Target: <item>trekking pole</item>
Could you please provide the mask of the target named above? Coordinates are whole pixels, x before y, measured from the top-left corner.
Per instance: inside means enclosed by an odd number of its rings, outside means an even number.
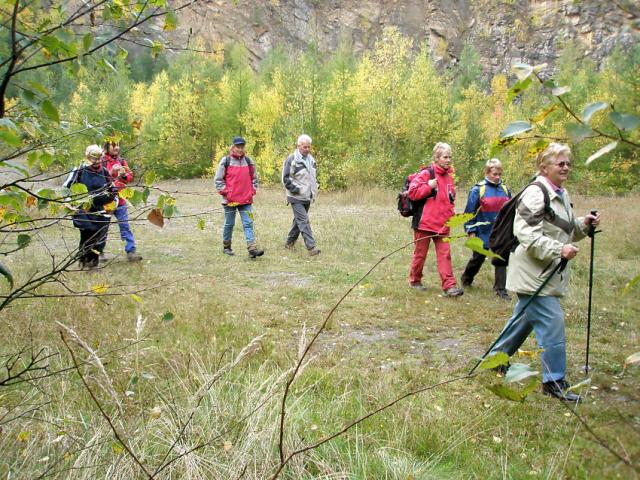
[[[471,375],[480,364],[491,351],[494,347],[509,331],[523,315],[529,305],[539,294],[553,276],[555,274],[564,270],[568,261],[567,259],[562,259],[553,269],[540,286],[528,300],[521,310],[513,318],[507,325],[502,332],[477,362],[467,375]]]
[[[587,377],[589,373],[589,362],[590,340],[592,305],[593,276],[594,268],[594,261],[595,239],[596,229],[592,222],[589,228],[588,236],[591,238],[590,258],[589,279],[588,302],[587,330],[586,349],[585,374]],[[595,216],[599,212],[596,210],[591,210],[591,214]]]

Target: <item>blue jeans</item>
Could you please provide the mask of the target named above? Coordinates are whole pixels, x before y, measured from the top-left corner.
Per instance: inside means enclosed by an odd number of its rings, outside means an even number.
[[[255,240],[253,228],[252,211],[251,204],[239,205],[234,207],[224,206],[223,244],[230,245],[232,240],[233,229],[235,224],[236,214],[236,210],[239,212],[243,227],[247,245],[250,246],[255,244]]]
[[[508,329],[504,337],[494,347],[490,353],[505,352],[510,356],[514,354],[533,330],[539,347],[545,350],[541,354],[543,372],[543,382],[557,381],[564,378],[566,373],[566,350],[564,320],[564,314],[557,296],[537,296],[529,305],[520,319]],[[516,316],[531,297],[530,295],[518,294],[518,300],[512,318]]]
[[[120,205],[115,209],[114,214],[115,218],[117,219],[120,232],[121,239],[125,242],[125,252],[128,253],[135,250],[136,248],[134,237],[129,224],[128,209],[126,203],[124,205]]]

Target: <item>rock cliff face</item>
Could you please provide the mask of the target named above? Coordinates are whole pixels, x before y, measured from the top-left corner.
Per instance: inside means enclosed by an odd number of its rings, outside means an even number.
[[[618,44],[626,48],[637,41],[640,24],[640,8],[635,1],[556,0],[318,0],[204,0],[196,3],[192,9],[180,11],[181,24],[173,41],[184,46],[187,39],[201,37],[215,44],[221,44],[230,40],[242,42],[247,46],[254,62],[259,62],[273,46],[280,45],[293,51],[304,49],[313,41],[322,52],[332,52],[343,38],[351,40],[355,50],[360,52],[372,47],[386,26],[394,26],[413,39],[415,48],[426,42],[434,60],[441,68],[456,62],[465,43],[471,43],[480,54],[486,74],[507,71],[512,64],[522,61],[535,64],[546,62],[553,65],[559,47],[563,41],[575,39],[586,55],[599,62]]]

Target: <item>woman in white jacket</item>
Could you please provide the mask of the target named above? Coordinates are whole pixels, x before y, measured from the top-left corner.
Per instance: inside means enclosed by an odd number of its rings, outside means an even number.
[[[513,316],[517,315],[561,259],[572,260],[580,250],[572,243],[585,237],[591,225],[598,226],[601,216],[589,214],[582,218],[574,217],[568,193],[564,187],[571,167],[571,152],[568,146],[552,142],[538,157],[538,181],[546,188],[550,201],[550,209],[545,209],[544,198],[540,186],[530,185],[520,197],[514,220],[514,234],[520,243],[510,257],[507,279],[507,289],[516,293],[518,299]],[[568,264],[566,269],[554,275],[528,306],[524,314],[509,330],[501,341],[495,345],[491,353],[504,352],[510,355],[514,354],[533,330],[539,345],[544,350],[541,355],[543,370],[543,392],[565,401],[579,401],[579,396],[567,390],[570,386],[566,380],[566,354],[564,316],[559,299],[565,295],[568,285],[570,268]]]

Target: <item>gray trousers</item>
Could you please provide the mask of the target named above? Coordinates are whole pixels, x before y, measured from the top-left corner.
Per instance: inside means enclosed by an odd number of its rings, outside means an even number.
[[[308,211],[310,207],[310,203],[291,203],[294,216],[291,229],[290,230],[287,237],[287,243],[292,244],[297,240],[300,234],[302,235],[306,248],[311,249],[315,247],[316,243],[313,236],[308,216]]]

